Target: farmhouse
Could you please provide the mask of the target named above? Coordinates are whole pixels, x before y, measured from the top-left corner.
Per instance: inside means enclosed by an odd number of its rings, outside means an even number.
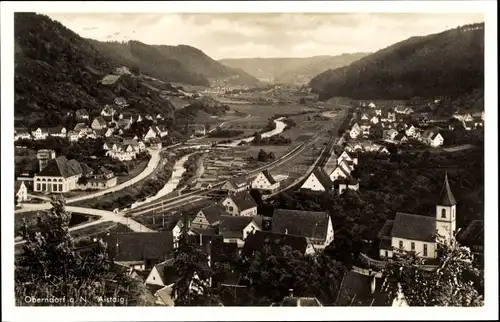
[[[346,190],[350,190],[357,191],[359,190],[359,183],[357,180],[350,176],[347,177],[338,179],[333,185],[338,186],[338,193],[341,194]]]
[[[65,128],[61,126],[56,126],[58,127],[51,127],[47,129],[49,136],[55,137],[59,137],[63,138],[66,137],[67,132],[66,128]]]
[[[250,234],[245,241],[242,251],[242,255],[245,257],[251,256],[255,252],[261,252],[265,246],[269,246],[273,253],[277,253],[281,251],[282,247],[287,246],[305,255],[310,255],[315,254],[315,249],[311,242],[306,237],[288,234],[277,233],[266,231],[257,231],[253,234]]]
[[[91,189],[105,189],[116,186],[117,182],[117,178],[112,171],[104,167],[100,167],[95,171],[91,174],[85,177],[81,177],[78,181],[78,189],[84,190]]]
[[[239,248],[243,248],[247,236],[261,230],[260,226],[253,217],[226,216],[220,216],[219,234],[223,236],[225,243],[236,243]]]
[[[268,170],[263,170],[265,171],[260,172],[258,176],[253,180],[251,185],[253,189],[257,189],[272,192],[278,189],[279,187],[279,182],[276,181],[269,172]]]
[[[331,191],[333,186],[332,182],[329,177],[327,173],[321,168],[316,168],[306,179],[300,188],[313,191]]]
[[[257,215],[257,204],[250,194],[246,191],[241,191],[243,192],[238,192],[230,195],[223,200],[222,203],[228,213],[232,215],[239,216],[252,216]]]
[[[350,169],[343,166],[346,163],[342,162],[342,164],[337,166],[329,175],[330,180],[333,182],[338,179],[343,178],[347,178],[350,174]]]
[[[113,107],[109,105],[105,105],[105,106],[101,112],[101,116],[113,116],[115,113],[115,111]]]
[[[76,111],[75,116],[76,120],[80,122],[82,121],[85,122],[87,120],[89,120],[89,113],[84,109],[80,109]]]
[[[240,176],[242,177],[233,178],[225,182],[221,189],[226,191],[229,193],[235,193],[244,191],[249,190],[250,186],[248,182],[244,176]]]
[[[391,129],[389,130],[384,130],[383,133],[383,137],[384,139],[389,141],[393,141],[398,134],[398,131],[394,130],[396,129]]]
[[[224,215],[229,215],[223,206],[218,204],[216,204],[205,207],[199,211],[194,219],[191,224],[191,228],[199,229],[203,229],[212,228],[218,226],[220,222],[220,217]]]
[[[17,200],[18,203],[22,203],[28,201],[28,190],[24,182],[24,181],[15,180],[15,192]]]
[[[189,124],[187,128],[188,135],[195,136],[202,136],[206,135],[206,128],[204,125],[200,124]]]
[[[437,258],[437,235],[442,236],[447,243],[454,243],[456,231],[456,202],[451,190],[446,173],[443,186],[436,207],[435,216],[431,217],[397,212],[394,220],[388,220],[379,233],[379,237],[381,240],[379,247],[380,251],[379,255],[383,258],[389,258],[393,257],[393,253],[399,249],[416,252],[418,256],[425,258]]]
[[[129,161],[136,158],[136,157],[138,150],[133,146],[129,144],[125,145],[120,143],[115,143],[112,148],[106,152],[106,155],[114,159],[117,159],[121,161]]]
[[[95,118],[91,124],[91,128],[94,130],[101,130],[107,127],[107,124],[103,117],[104,116],[99,116]]]
[[[32,132],[32,135],[35,140],[42,140],[46,139],[49,135],[48,131],[47,129],[37,128],[36,130]]]
[[[31,139],[32,137],[28,129],[27,128],[17,127],[14,132],[14,140],[16,141],[22,139]]]
[[[444,141],[444,140],[440,133],[435,130],[425,130],[421,137],[422,142],[431,146],[432,147],[437,147],[442,145]]]
[[[322,250],[332,242],[334,238],[334,232],[332,223],[329,214],[325,212],[317,212],[297,210],[275,209],[274,212],[272,222],[272,232],[277,233],[294,235],[308,238],[308,239],[313,245],[315,249]]]

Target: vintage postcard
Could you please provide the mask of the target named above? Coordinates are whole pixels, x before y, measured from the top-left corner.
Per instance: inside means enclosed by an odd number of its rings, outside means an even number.
[[[498,308],[497,224],[496,191],[496,83],[496,31],[495,2],[396,3],[318,2],[286,2],[272,3],[90,3],[2,4],[2,174],[3,242],[13,246],[2,281],[10,283],[2,292],[12,318],[33,319],[42,316],[27,312],[45,312],[56,319],[145,319],[150,310],[169,320],[225,320],[258,319],[261,313],[269,320],[374,318],[375,307],[408,320],[419,315],[400,313],[425,306],[428,318],[494,318],[492,308]],[[298,308],[284,311],[276,307],[318,307],[313,315]],[[465,314],[449,307],[471,307]],[[106,310],[110,315],[96,315],[94,309]],[[446,307],[449,313],[428,313]]]

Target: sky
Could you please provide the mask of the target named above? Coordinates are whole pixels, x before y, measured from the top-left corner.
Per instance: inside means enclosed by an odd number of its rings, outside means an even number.
[[[421,36],[439,32],[466,24],[485,21],[482,14],[448,13],[296,13],[279,14],[275,13],[179,13],[108,13],[44,13],[83,37],[106,41],[120,41],[135,40],[148,44],[176,45],[181,44],[193,46],[203,51],[214,59],[260,57],[306,57],[322,55],[339,55],[343,53],[366,52],[373,52],[413,36]]]

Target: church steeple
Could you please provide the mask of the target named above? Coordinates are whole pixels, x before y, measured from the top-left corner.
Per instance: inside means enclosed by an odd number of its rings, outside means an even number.
[[[451,189],[448,180],[447,172],[446,170],[444,183],[442,188],[441,191],[438,203],[438,205],[445,206],[453,206],[457,204],[455,199],[451,191]]]

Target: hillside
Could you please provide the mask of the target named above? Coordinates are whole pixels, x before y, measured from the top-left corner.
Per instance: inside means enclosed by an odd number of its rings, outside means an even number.
[[[406,99],[417,96],[424,97],[447,96],[454,98],[477,89],[483,89],[484,69],[484,23],[464,26],[443,32],[422,37],[414,37],[395,44],[359,60],[348,66],[324,72],[312,79],[309,84],[313,91],[319,94],[320,99],[325,100],[334,96],[350,97],[356,99]]]
[[[134,66],[142,73],[148,74],[163,81],[168,82],[187,83],[187,84],[207,86],[210,85],[208,79],[201,75],[190,70],[178,60],[167,57],[157,48],[153,46],[147,45],[138,41],[120,42],[101,42],[96,40],[88,39],[97,49],[109,57],[111,57],[117,62],[124,65]]]
[[[228,105],[220,103],[220,102],[211,98],[205,97],[197,100],[181,109],[176,110],[175,113],[176,124],[205,124],[218,123],[216,116],[220,116],[225,114],[230,109]]]
[[[15,13],[15,104],[14,108],[16,123],[27,127],[66,125],[73,120],[72,113],[81,108],[87,109],[91,115],[98,115],[105,104],[111,104],[116,97],[124,96],[130,104],[128,109],[133,112],[150,113],[161,113],[168,117],[172,115],[174,109],[171,103],[143,84],[142,80],[134,75],[112,76],[113,80],[106,84],[101,83],[103,78],[116,72],[116,67],[121,67],[120,63],[103,54],[90,43],[58,22],[52,20],[46,16],[33,13]]]
[[[367,55],[366,53],[356,53],[354,54],[345,54],[337,56],[319,56],[303,58],[254,58],[232,59],[226,59],[220,60],[221,63],[230,67],[241,69],[261,80],[276,81],[287,83],[303,83],[308,81],[317,74],[329,69],[341,67],[349,64]]]
[[[241,70],[230,68],[211,58],[202,51],[194,47],[184,45],[172,46],[163,45],[159,46],[154,46],[158,51],[168,58],[177,60],[178,61],[192,72],[202,75],[210,80],[226,80],[228,84],[239,85],[254,85],[259,83],[258,79]]]

